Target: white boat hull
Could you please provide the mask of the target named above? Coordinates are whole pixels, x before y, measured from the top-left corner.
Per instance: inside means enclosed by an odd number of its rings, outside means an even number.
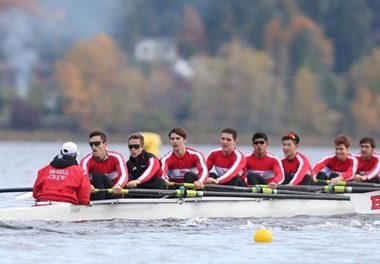
[[[322,216],[328,216],[355,213],[355,210],[350,201],[326,200],[273,199],[207,197],[201,198],[187,198],[183,200],[175,199],[123,199],[99,201],[90,206],[77,205],[73,205],[65,203],[53,203],[48,205],[44,205],[16,208],[0,208],[0,221],[7,220],[16,220],[27,221],[36,220],[59,221],[78,221],[95,220],[126,219],[147,220],[173,218],[178,219],[187,219],[197,217],[229,217],[233,218],[256,217],[290,217],[299,215]]]

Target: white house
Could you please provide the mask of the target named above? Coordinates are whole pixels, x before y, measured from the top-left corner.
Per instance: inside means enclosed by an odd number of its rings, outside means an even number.
[[[177,56],[177,49],[175,43],[172,38],[158,37],[145,37],[147,38],[142,38],[136,41],[134,52],[135,59],[138,61],[149,62],[154,62],[161,61],[172,62],[176,60]]]

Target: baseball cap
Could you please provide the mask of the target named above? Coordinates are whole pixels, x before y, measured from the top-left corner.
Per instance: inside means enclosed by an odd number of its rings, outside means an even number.
[[[75,157],[79,154],[77,145],[75,143],[71,142],[65,142],[62,146],[61,150],[61,154],[64,155],[68,155],[74,157]]]

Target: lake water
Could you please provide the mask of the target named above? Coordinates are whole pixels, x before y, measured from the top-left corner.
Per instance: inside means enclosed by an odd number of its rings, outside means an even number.
[[[149,221],[132,221],[120,220],[73,223],[59,222],[0,222],[0,251],[1,263],[103,263],[107,262],[150,263],[319,263],[380,263],[380,215],[345,215],[338,217],[308,217],[304,216],[289,218],[216,219],[198,218],[183,220],[172,219]],[[61,146],[60,142],[0,142],[0,173],[1,177],[0,188],[15,187],[31,187],[37,170],[49,162]],[[269,229],[273,235],[273,242],[264,244],[254,242],[252,238],[256,230],[262,227]],[[26,205],[33,202],[14,199],[15,194],[1,193],[0,207]],[[304,148],[300,150],[308,155],[313,164],[321,157],[332,152],[332,149],[318,148]],[[122,152],[127,157],[126,145],[112,144],[108,148]],[[90,150],[86,143],[82,143],[78,146],[82,156]],[[192,146],[206,153],[217,146]],[[274,154],[281,155],[281,148],[274,147],[269,150]],[[245,153],[250,152],[250,146],[240,148]],[[161,153],[164,154],[168,150],[168,146],[163,146]]]

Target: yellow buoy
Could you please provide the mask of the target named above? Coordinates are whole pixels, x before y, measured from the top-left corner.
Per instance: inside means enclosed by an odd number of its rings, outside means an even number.
[[[158,134],[150,132],[140,132],[141,135],[143,135],[145,143],[145,148],[147,151],[152,153],[156,155],[157,156],[159,156],[159,152],[161,144],[161,138]]]
[[[267,243],[272,242],[272,235],[270,231],[266,229],[262,228],[256,231],[254,237],[255,242],[262,242]]]

